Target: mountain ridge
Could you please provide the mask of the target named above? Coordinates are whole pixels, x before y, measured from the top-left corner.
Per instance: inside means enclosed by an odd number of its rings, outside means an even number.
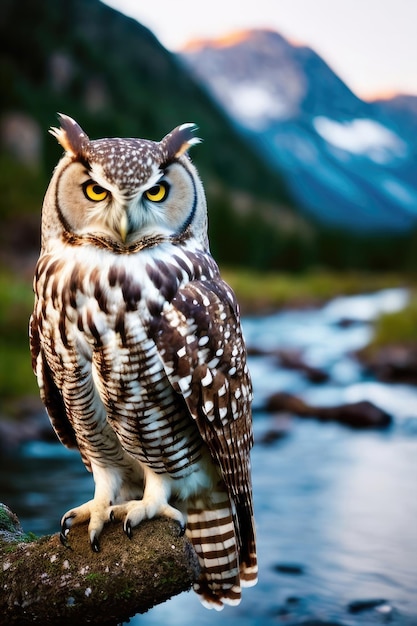
[[[304,208],[305,213],[324,226],[360,233],[405,233],[417,228],[417,172],[415,160],[417,145],[410,132],[417,123],[414,98],[402,96],[389,103],[380,101],[366,102],[357,97],[316,52],[307,46],[293,45],[280,34],[270,30],[254,29],[231,39],[227,46],[205,41],[203,45],[180,55],[183,61],[225,109],[241,130],[277,169],[284,173],[294,200]]]

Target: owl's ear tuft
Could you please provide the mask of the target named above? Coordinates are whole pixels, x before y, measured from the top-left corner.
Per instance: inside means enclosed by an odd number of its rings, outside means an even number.
[[[175,158],[178,158],[186,152],[191,147],[201,142],[200,138],[194,136],[193,133],[199,128],[193,123],[186,123],[177,127],[167,135],[164,138],[161,142],[161,144],[167,153],[166,160],[169,161]]]
[[[58,118],[60,122],[61,126],[60,128],[52,127],[49,131],[57,140],[62,147],[63,147],[67,154],[74,157],[83,156],[84,149],[89,142],[89,138],[84,132],[75,120],[68,116],[63,114],[58,114]]]

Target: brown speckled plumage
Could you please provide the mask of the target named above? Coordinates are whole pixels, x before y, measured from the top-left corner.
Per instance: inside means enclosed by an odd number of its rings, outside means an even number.
[[[43,401],[60,440],[68,447],[77,447],[96,484],[94,499],[65,513],[61,522],[64,541],[72,524],[88,520],[91,546],[99,550],[98,538],[104,522],[120,519],[128,536],[142,519],[164,514],[184,525],[199,557],[203,573],[195,588],[205,606],[217,608],[240,601],[241,585],[255,585],[257,572],[249,455],[252,444],[251,408],[252,390],[235,296],[221,277],[207,246],[205,192],[185,151],[196,142],[192,125],[180,126],[158,143],[137,139],[107,139],[91,141],[73,120],[61,115],[61,128],[52,131],[66,151],[54,174],[44,202],[42,224],[42,248],[34,279],[35,305],[31,321],[31,351]]]

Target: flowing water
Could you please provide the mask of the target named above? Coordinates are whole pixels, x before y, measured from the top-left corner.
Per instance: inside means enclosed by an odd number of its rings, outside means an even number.
[[[194,593],[185,593],[131,620],[132,626],[204,626],[214,624],[233,626],[320,624],[347,626],[382,624],[417,626],[417,388],[406,385],[383,384],[366,377],[350,353],[366,344],[372,332],[369,322],[380,312],[397,310],[404,306],[408,296],[405,290],[386,290],[376,294],[336,299],[319,310],[281,312],[271,316],[244,320],[244,330],[248,345],[267,350],[277,348],[300,349],[309,364],[325,370],[329,375],[329,382],[314,385],[299,372],[280,369],[273,357],[260,356],[249,358],[255,392],[255,441],[252,457],[260,571],[258,586],[244,590],[242,604],[219,613],[202,609]],[[19,516],[25,530],[41,534],[57,531],[59,518],[65,510],[90,498],[94,486],[77,455],[57,444],[33,442],[24,446],[18,455],[0,461],[0,500],[7,503]],[[368,399],[394,416],[393,426],[386,431],[355,431],[336,424],[293,418],[279,419],[260,410],[266,397],[277,390],[299,395],[310,404],[329,405]],[[272,429],[284,427],[285,435],[268,445],[262,443],[263,435]],[[340,324],[347,319],[353,323]]]

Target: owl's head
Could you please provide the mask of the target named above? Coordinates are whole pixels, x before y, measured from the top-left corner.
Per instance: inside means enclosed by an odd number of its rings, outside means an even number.
[[[188,148],[201,141],[192,135],[196,128],[193,124],[184,124],[176,128],[159,142],[141,139],[129,139],[113,138],[90,140],[78,124],[68,116],[60,115],[60,128],[52,128],[51,131],[66,152],[56,168],[46,195],[43,210],[43,246],[48,246],[48,241],[59,238],[64,234],[79,239],[93,237],[120,251],[134,248],[135,244],[146,246],[146,241],[184,239],[193,237],[207,249],[207,215],[204,191],[196,170],[187,155]]]

